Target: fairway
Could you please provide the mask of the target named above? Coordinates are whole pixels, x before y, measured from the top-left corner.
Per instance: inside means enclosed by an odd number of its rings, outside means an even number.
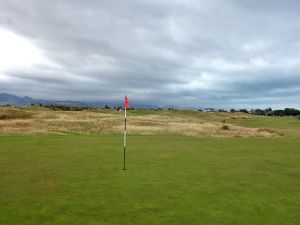
[[[143,225],[160,224],[165,225],[218,224],[237,225],[250,224],[295,225],[300,224],[300,137],[272,137],[268,138],[258,137],[236,138],[192,137],[166,135],[154,136],[128,136],[127,171],[122,171],[122,137],[117,135],[34,135],[32,136],[0,136],[0,225],[58,224],[88,225],[114,224],[123,225],[132,224]]]

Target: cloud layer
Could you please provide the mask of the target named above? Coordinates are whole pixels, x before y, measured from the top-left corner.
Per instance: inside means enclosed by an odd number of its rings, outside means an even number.
[[[0,29],[9,31],[29,41],[39,50],[42,60],[28,66],[18,65],[0,69],[0,90],[7,92],[39,98],[82,100],[87,101],[120,99],[125,93],[137,102],[148,104],[171,104],[183,106],[241,107],[300,107],[298,100],[300,96],[300,1],[234,0],[219,1],[215,0],[168,0],[162,1],[150,0],[109,1],[104,0],[42,1],[35,0],[19,1],[14,0],[8,1],[0,0]]]

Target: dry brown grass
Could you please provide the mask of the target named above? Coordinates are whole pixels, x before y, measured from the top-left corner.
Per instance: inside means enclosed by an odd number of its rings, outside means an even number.
[[[17,111],[19,115],[29,115],[31,116],[11,119],[0,120],[0,134],[25,134],[48,133],[68,133],[91,134],[122,134],[124,126],[124,119],[122,113],[112,111],[108,112],[100,111],[96,112],[88,111],[56,111],[49,109],[34,107],[28,108],[13,108],[15,116]],[[164,134],[168,134],[192,136],[198,136],[237,137],[260,136],[267,137],[281,135],[273,130],[241,127],[243,126],[230,125],[228,130],[222,129],[221,118],[231,118],[233,115],[226,113],[211,113],[178,115],[159,114],[149,115],[136,115],[133,113],[129,113],[128,122],[128,133],[138,135]],[[0,114],[10,112],[8,108],[0,107]],[[245,114],[234,114],[235,117],[245,117]]]
[[[0,112],[0,120],[18,119],[27,119],[31,117],[32,115],[32,113],[26,110],[22,110],[17,108],[11,107],[1,107]]]

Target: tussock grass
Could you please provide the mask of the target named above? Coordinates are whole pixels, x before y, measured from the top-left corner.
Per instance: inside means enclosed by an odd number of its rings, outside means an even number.
[[[273,129],[267,129],[244,126],[239,125],[236,121],[246,121],[254,117],[243,113],[234,113],[235,123],[230,123],[230,129],[224,129],[222,120],[232,121],[233,114],[221,112],[211,113],[205,113],[189,110],[164,110],[160,111],[140,110],[128,111],[128,133],[131,135],[143,135],[166,134],[190,136],[225,137],[263,137],[278,136],[283,134]],[[124,123],[123,112],[116,112],[111,110],[59,111],[37,107],[17,108],[0,108],[1,115],[6,115],[11,119],[0,120],[0,134],[25,134],[48,133],[67,133],[90,134],[122,134],[124,127]]]
[[[9,107],[0,107],[0,120],[20,119],[27,119],[32,117],[32,113],[21,109]]]

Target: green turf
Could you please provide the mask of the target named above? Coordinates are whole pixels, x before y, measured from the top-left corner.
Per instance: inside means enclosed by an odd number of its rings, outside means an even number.
[[[0,137],[0,224],[7,225],[47,224],[54,225],[114,224],[119,225],[133,224],[142,225],[160,224],[165,225],[220,224],[237,225],[250,224],[295,225],[300,223],[300,138],[287,137],[271,138],[205,138],[166,136],[130,136],[128,140],[128,170],[122,171],[122,138],[118,136],[99,136],[67,135],[60,136]]]
[[[228,120],[228,122],[232,123],[236,123],[237,125],[241,125],[251,127],[270,128],[289,129],[295,129],[300,130],[300,120],[296,117],[273,117],[259,116],[255,116],[257,117],[247,118],[241,118]]]

